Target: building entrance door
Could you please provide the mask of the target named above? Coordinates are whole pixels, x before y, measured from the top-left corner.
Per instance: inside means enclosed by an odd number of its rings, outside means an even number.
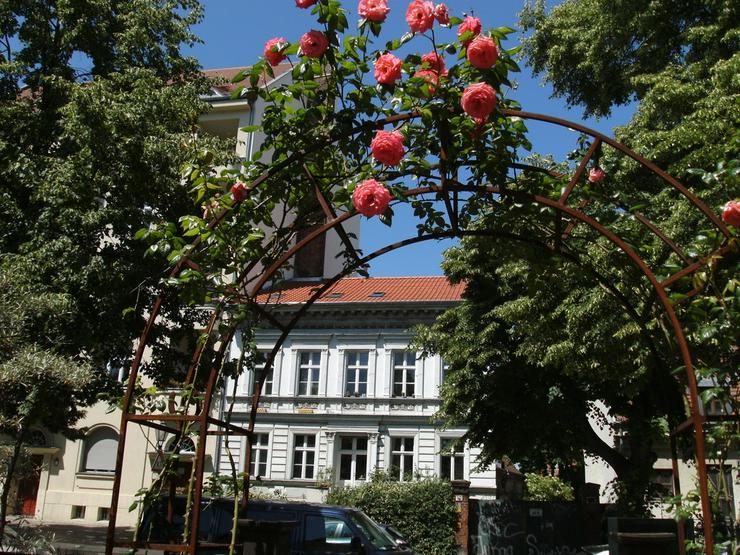
[[[31,455],[31,461],[32,469],[28,474],[19,480],[17,494],[17,508],[18,514],[31,517],[35,516],[38,491],[39,490],[41,469],[43,462],[43,455]]]

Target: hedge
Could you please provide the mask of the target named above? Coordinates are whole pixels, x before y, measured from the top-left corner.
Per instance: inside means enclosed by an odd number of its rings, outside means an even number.
[[[455,555],[458,550],[455,538],[458,522],[458,513],[454,503],[452,487],[448,481],[432,478],[408,482],[397,482],[382,476],[376,476],[372,481],[357,487],[334,489],[329,492],[326,502],[330,504],[356,507],[378,522],[391,525],[398,529],[409,542],[412,548],[421,555]]]

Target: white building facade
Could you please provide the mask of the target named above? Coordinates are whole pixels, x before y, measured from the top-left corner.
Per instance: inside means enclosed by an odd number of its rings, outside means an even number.
[[[279,492],[289,497],[320,501],[328,485],[353,485],[369,480],[374,471],[384,471],[399,480],[412,480],[424,475],[471,482],[471,494],[488,497],[495,496],[495,470],[478,469],[479,448],[455,443],[466,431],[462,428],[444,429],[435,416],[440,406],[439,390],[444,378],[444,363],[439,356],[423,358],[409,347],[411,325],[431,322],[438,314],[459,302],[463,287],[449,285],[443,276],[396,278],[346,278],[339,281],[309,310],[278,352],[273,369],[266,382],[255,426],[255,435],[249,469],[243,459],[246,438],[231,437],[228,446],[239,471],[248,470],[257,490]],[[234,402],[232,422],[246,426],[256,372],[250,368],[237,381],[225,384],[223,410]],[[317,283],[292,284],[282,296],[279,310],[290,315],[310,294]],[[279,331],[263,329],[256,334],[258,351],[267,354],[277,342]],[[216,456],[218,472],[229,475],[232,470],[224,439]],[[231,356],[239,357],[240,344],[235,343]]]

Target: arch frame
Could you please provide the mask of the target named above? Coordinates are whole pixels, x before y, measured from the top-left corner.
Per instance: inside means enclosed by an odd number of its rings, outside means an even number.
[[[248,426],[244,428],[210,417],[211,402],[227,347],[237,330],[231,328],[219,338],[210,369],[204,396],[197,415],[131,414],[134,385],[151,331],[160,312],[164,295],[157,296],[136,349],[129,375],[119,431],[116,473],[112,497],[106,549],[108,555],[117,544],[114,539],[114,534],[127,425],[134,422],[173,433],[173,429],[160,422],[171,421],[181,427],[184,422],[197,422],[200,426],[195,459],[195,480],[190,542],[183,544],[151,544],[147,546],[196,554],[199,543],[197,536],[203,481],[206,436],[232,433],[252,437],[262,388],[267,374],[280,347],[299,320],[317,299],[337,281],[376,257],[401,247],[427,240],[464,236],[474,234],[457,228],[449,195],[453,193],[456,206],[460,192],[487,192],[504,196],[513,195],[554,211],[558,218],[565,216],[571,219],[562,237],[566,238],[576,224],[586,225],[623,252],[649,282],[658,297],[672,328],[684,366],[689,394],[690,418],[679,426],[671,436],[672,444],[676,433],[693,428],[697,459],[706,553],[713,553],[711,514],[708,490],[703,426],[705,418],[698,401],[698,388],[689,346],[682,327],[667,293],[670,286],[708,264],[713,258],[727,253],[730,232],[721,220],[695,195],[679,182],[649,161],[615,140],[577,123],[536,113],[507,109],[501,111],[505,117],[535,120],[575,130],[591,137],[593,141],[559,200],[494,186],[464,185],[443,180],[443,185],[410,189],[404,192],[406,199],[430,193],[442,194],[454,229],[408,239],[384,247],[361,258],[348,239],[342,223],[357,215],[354,211],[337,215],[317,184],[315,189],[327,222],[305,236],[266,269],[248,294],[235,293],[236,302],[248,304],[275,325],[279,324],[264,306],[259,306],[255,298],[280,269],[299,251],[330,230],[336,231],[353,255],[353,260],[340,272],[323,283],[301,307],[287,326],[278,326],[282,334],[269,355],[261,378],[256,380]],[[567,206],[568,198],[583,176],[588,163],[604,143],[640,164],[680,193],[726,238],[717,250],[692,263],[659,227],[638,214],[635,218],[675,252],[686,265],[680,271],[660,281],[643,259],[622,239],[583,211],[583,202],[577,209]],[[248,191],[258,187],[277,173],[301,162],[304,157],[326,145],[319,144],[309,149],[297,152],[270,168],[247,186]],[[362,125],[347,135],[420,117],[413,111]],[[211,331],[228,306],[222,299],[213,310],[207,329]],[[193,262],[184,256],[168,275],[175,278]],[[186,382],[192,384],[194,369],[202,351],[201,345],[194,351]],[[217,227],[226,216],[224,210],[208,223],[209,230]],[[256,261],[237,278],[235,290],[246,283],[246,277]],[[201,245],[201,238],[197,237],[190,246],[193,251]],[[511,168],[542,170],[514,163]],[[245,457],[249,460],[251,443],[247,440]],[[677,485],[675,461],[674,454],[674,481]],[[244,492],[249,486],[247,474]],[[328,142],[339,142],[341,136]]]

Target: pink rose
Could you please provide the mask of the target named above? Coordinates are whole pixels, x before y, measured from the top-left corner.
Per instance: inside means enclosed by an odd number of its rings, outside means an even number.
[[[385,21],[386,17],[390,10],[387,5],[387,0],[359,0],[358,13],[361,17],[370,21],[379,22]]]
[[[496,98],[495,89],[486,83],[477,83],[467,87],[462,94],[461,103],[463,110],[474,119],[480,125],[480,120],[487,120],[496,105]]]
[[[391,53],[385,53],[379,57],[375,62],[374,71],[374,75],[377,82],[384,85],[393,85],[401,76],[402,61]]]
[[[317,0],[295,0],[296,6],[300,8],[305,9],[315,4]]]
[[[369,179],[364,181],[354,189],[352,198],[357,211],[369,218],[370,217],[384,213],[392,197],[383,184],[373,179]]]
[[[498,49],[492,38],[478,35],[467,47],[467,58],[471,65],[480,69],[487,69],[491,67],[496,63],[498,56]]]
[[[398,165],[404,154],[404,136],[398,131],[390,131],[378,130],[371,143],[372,156],[379,162],[388,166],[393,166]]]
[[[239,202],[243,200],[247,197],[248,192],[247,188],[245,184],[241,182],[236,182],[231,188],[231,192],[232,198],[234,202]]]
[[[408,6],[405,18],[412,32],[417,32],[422,33],[432,28],[434,20],[434,6],[432,2],[423,0],[413,0]]]
[[[312,58],[319,58],[324,54],[328,47],[328,41],[323,33],[319,31],[311,30],[303,35],[300,40],[300,50],[303,55]]]
[[[264,46],[263,55],[271,66],[276,66],[288,57],[280,51],[278,51],[282,46],[287,44],[287,42],[284,38],[280,37],[278,38],[273,38],[267,41]]]
[[[467,16],[459,26],[458,29],[458,38],[463,46],[467,46],[467,44],[471,42],[474,37],[480,34],[481,30],[481,23],[478,18],[471,16]],[[468,32],[473,34],[462,37]]]
[[[440,76],[447,76],[448,73],[445,66],[445,60],[434,51],[429,53],[422,56],[422,64],[426,64],[430,69],[436,72]]]
[[[442,3],[435,6],[434,11],[434,16],[440,25],[448,25],[450,21],[449,11],[446,5]]]
[[[740,201],[732,200],[733,201],[728,201],[724,207],[722,214],[722,220],[729,225],[734,226],[732,227],[740,228]]]
[[[439,74],[434,70],[428,69],[430,70],[425,69],[415,72],[414,77],[419,77],[424,79],[428,84],[428,91],[431,96],[436,92],[438,86],[439,80]]]
[[[599,167],[595,167],[590,169],[588,176],[588,181],[592,183],[597,183],[603,180],[606,174],[602,168]]]

